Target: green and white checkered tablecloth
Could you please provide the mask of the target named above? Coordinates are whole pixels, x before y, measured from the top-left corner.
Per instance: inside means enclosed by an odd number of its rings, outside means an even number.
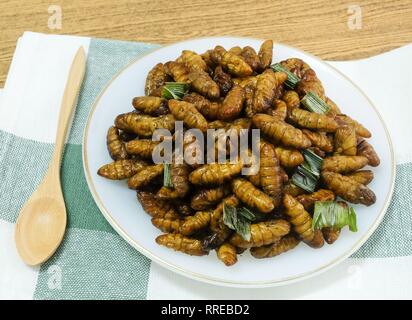
[[[219,288],[184,278],[156,265],[127,244],[108,224],[93,201],[84,177],[81,151],[82,135],[87,116],[94,100],[109,80],[124,66],[157,45],[76,37],[37,34],[27,32],[19,40],[4,90],[0,94],[0,298],[39,299],[99,299],[200,298],[208,299],[235,298],[243,299],[314,298],[412,298],[412,128],[409,124],[411,118],[412,86],[408,76],[412,73],[412,45],[366,60],[331,63],[358,83],[374,101],[378,101],[394,141],[397,160],[397,174],[394,197],[381,225],[361,249],[339,266],[315,278],[284,287],[251,290]],[[68,212],[68,227],[64,241],[53,258],[39,268],[26,267],[19,259],[14,246],[14,225],[20,209],[42,179],[51,156],[60,102],[70,62],[79,45],[83,45],[88,53],[86,74],[62,164],[62,184]],[[382,76],[382,70],[394,70],[394,79]]]

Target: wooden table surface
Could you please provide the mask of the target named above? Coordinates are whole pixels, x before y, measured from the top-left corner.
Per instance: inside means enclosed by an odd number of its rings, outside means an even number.
[[[222,35],[232,35],[268,38],[298,47],[325,59],[337,60],[362,58],[377,54],[412,42],[412,0],[353,0],[349,1],[335,0],[284,1],[210,0],[203,1],[187,0],[142,0],[138,1],[116,0],[96,0],[92,1],[74,0],[70,1],[20,0],[2,0],[0,4],[0,87],[3,87],[18,37],[26,30],[49,33],[84,35],[88,36],[165,44],[195,37]],[[49,6],[56,3],[62,7],[62,30],[52,30],[48,28]],[[353,14],[347,9],[355,3],[361,11],[361,28],[353,30],[348,25],[348,21]]]

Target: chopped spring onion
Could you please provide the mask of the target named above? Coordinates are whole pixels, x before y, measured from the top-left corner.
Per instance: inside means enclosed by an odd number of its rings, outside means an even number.
[[[285,85],[291,89],[294,89],[297,84],[300,80],[300,78],[293,73],[288,70],[288,69],[284,67],[279,63],[274,63],[276,64],[271,65],[271,67],[274,71],[286,73],[288,77],[286,81],[285,80]]]
[[[223,208],[223,223],[231,229],[236,231],[240,236],[247,241],[250,241],[251,236],[250,225],[252,221],[256,220],[256,216],[253,212],[248,209],[244,207],[240,208],[224,205]]]
[[[312,227],[314,230],[323,228],[328,227],[340,229],[347,225],[350,231],[355,232],[357,231],[356,214],[355,210],[344,202],[328,201],[317,201],[315,203],[313,220]]]
[[[309,111],[314,112],[320,114],[326,114],[330,109],[330,107],[319,97],[314,93],[313,92],[309,92],[302,98],[301,102]]]
[[[323,159],[310,150],[306,149],[307,150],[303,150],[303,155],[305,159],[304,163],[298,167],[296,171],[292,176],[292,182],[297,186],[303,189],[308,192],[314,192],[319,179],[322,165]]]
[[[165,86],[163,88],[162,93],[162,97],[166,99],[172,99],[181,100],[185,94],[188,90],[188,84],[184,82],[166,82]]]
[[[174,186],[171,179],[171,164],[165,163],[164,166],[164,173],[163,186],[171,188],[175,187]]]

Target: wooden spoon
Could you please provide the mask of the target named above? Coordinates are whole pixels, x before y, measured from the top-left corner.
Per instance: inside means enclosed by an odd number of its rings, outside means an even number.
[[[25,263],[29,265],[37,265],[47,260],[55,252],[62,240],[65,232],[67,218],[65,204],[61,187],[60,176],[60,169],[62,154],[70,121],[72,117],[78,95],[84,75],[85,71],[86,56],[83,47],[80,47],[76,54],[71,67],[61,106],[54,150],[51,161],[45,176],[37,189],[26,203],[21,210],[16,224],[15,237],[16,246],[19,254]]]

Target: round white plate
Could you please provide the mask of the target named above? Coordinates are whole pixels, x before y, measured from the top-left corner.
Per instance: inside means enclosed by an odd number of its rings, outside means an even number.
[[[277,62],[290,57],[302,58],[315,70],[324,85],[327,95],[333,99],[343,111],[364,124],[374,134],[370,140],[381,158],[380,166],[373,169],[375,177],[370,186],[376,194],[378,200],[371,207],[355,206],[358,219],[358,232],[352,233],[345,228],[337,242],[332,245],[325,244],[322,249],[315,250],[302,243],[296,249],[271,259],[255,259],[248,253],[242,254],[237,264],[228,268],[218,261],[214,252],[205,257],[194,257],[176,252],[156,244],[154,240],[161,232],[152,225],[149,217],[142,209],[136,198],[135,191],[128,189],[125,181],[111,181],[98,176],[96,172],[100,166],[111,161],[106,148],[106,133],[117,115],[132,110],[131,102],[133,97],[144,95],[145,78],[150,69],[157,63],[173,60],[179,56],[182,50],[187,49],[201,53],[218,45],[228,48],[238,45],[242,47],[248,45],[258,50],[262,40],[232,37],[215,37],[185,41],[158,49],[138,59],[121,71],[106,87],[96,101],[90,113],[84,134],[83,157],[86,178],[92,194],[98,206],[107,220],[124,239],[148,258],[175,272],[194,279],[218,285],[244,287],[259,287],[281,285],[304,279],[324,271],[339,263],[356,251],[369,237],[381,221],[391,198],[395,175],[395,162],[390,138],[385,125],[376,108],[357,86],[342,74],[317,58],[302,51],[282,44],[275,44],[273,61]]]

